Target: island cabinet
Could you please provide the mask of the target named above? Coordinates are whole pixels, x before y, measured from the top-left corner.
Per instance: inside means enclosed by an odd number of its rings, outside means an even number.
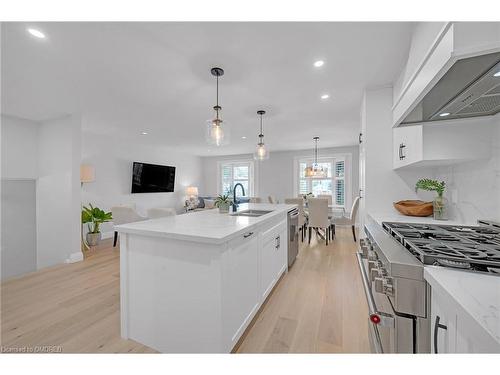
[[[236,239],[232,240],[229,244],[227,252],[223,256],[222,284],[223,290],[223,304],[222,317],[224,333],[223,339],[227,344],[227,349],[230,351],[237,341],[259,308],[261,299],[259,293],[259,234],[257,230],[253,230]]]
[[[286,252],[284,251],[286,248],[286,229],[285,222],[282,221],[263,232],[261,237],[262,245],[260,249],[261,274],[260,281],[260,298],[263,299],[267,298],[286,266]]]
[[[193,213],[184,217],[160,219],[118,227],[121,232],[120,261],[121,334],[123,338],[134,340],[164,353],[228,353],[232,351],[284,271],[287,271],[287,235],[286,226],[287,210],[294,207],[284,206],[274,211],[269,218],[233,218],[215,213]],[[183,224],[198,219],[201,226],[220,226],[222,234],[201,237],[199,233],[188,235],[192,228]],[[175,233],[176,238],[171,234],[175,225],[180,228],[182,223],[182,236]]]

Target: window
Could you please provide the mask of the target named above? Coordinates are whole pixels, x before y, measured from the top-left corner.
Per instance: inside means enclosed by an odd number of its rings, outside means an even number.
[[[232,189],[236,183],[240,183],[244,186],[246,196],[252,196],[253,192],[253,161],[236,161],[234,162],[221,162],[219,169],[220,176],[219,183],[219,194],[232,194]],[[237,196],[241,196],[241,189],[238,189]]]
[[[323,178],[313,177],[314,178],[305,177],[305,169],[313,160],[309,158],[300,159],[297,164],[299,169],[297,172],[298,177],[298,194],[304,194],[311,193],[315,195],[331,195],[333,204],[340,206],[345,206],[346,201],[345,182],[345,158],[339,158],[321,158],[318,160],[318,164],[327,170],[327,176]]]

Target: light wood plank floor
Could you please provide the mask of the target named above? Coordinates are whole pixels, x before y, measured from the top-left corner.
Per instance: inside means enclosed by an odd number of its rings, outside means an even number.
[[[14,348],[50,346],[63,352],[112,353],[120,352],[131,353],[155,352],[149,348],[131,340],[120,339],[119,306],[119,252],[107,239],[95,254],[83,262],[52,267],[0,284],[1,299],[0,314],[1,323],[0,344],[4,352]],[[336,240],[328,246],[313,240],[310,245],[304,244],[294,265],[277,286],[239,345],[237,353],[284,353],[288,352],[305,353],[360,353],[369,352],[367,312],[361,281],[354,254],[356,247],[352,239],[349,228],[345,230],[338,228]]]

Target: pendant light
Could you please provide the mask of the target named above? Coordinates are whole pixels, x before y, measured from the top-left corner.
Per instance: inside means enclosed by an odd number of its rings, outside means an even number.
[[[222,108],[219,104],[219,77],[224,76],[224,70],[221,68],[215,67],[211,69],[211,74],[216,77],[216,104],[213,108],[215,111],[214,118],[207,121],[207,129],[206,138],[208,143],[216,146],[220,146],[229,142],[229,134],[227,126],[223,126],[223,121],[220,113]]]
[[[315,141],[314,152],[314,161],[311,165],[306,167],[304,171],[305,173],[305,177],[314,178],[322,178],[327,177],[327,172],[328,174],[327,168],[324,168],[318,164],[318,145],[319,137],[315,136],[313,139],[314,143]]]
[[[263,120],[262,116],[266,113],[264,110],[260,110],[256,112],[258,113],[256,114],[260,115],[260,133],[258,137],[259,138],[258,143],[256,149],[254,153],[254,159],[260,161],[269,159],[269,152],[266,147],[264,143],[263,124]]]

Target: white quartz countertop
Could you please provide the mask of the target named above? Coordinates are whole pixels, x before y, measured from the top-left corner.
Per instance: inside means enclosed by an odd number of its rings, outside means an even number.
[[[415,223],[426,224],[449,225],[478,225],[477,221],[468,220],[459,220],[455,219],[447,220],[435,220],[432,216],[426,217],[421,217],[409,216],[403,215],[396,211],[385,213],[368,213],[380,226],[384,222],[398,222]]]
[[[115,230],[121,233],[127,233],[171,238],[190,241],[217,244],[223,243],[233,238],[250,230],[256,226],[281,214],[285,214],[289,211],[298,206],[291,204],[276,204],[250,203],[239,205],[238,212],[249,209],[258,210],[271,210],[272,212],[259,217],[234,216],[230,214],[219,213],[219,209],[214,209],[194,212],[173,216],[137,222],[115,226]]]
[[[440,293],[448,295],[456,302],[457,306],[463,313],[467,314],[474,320],[495,340],[500,344],[500,276],[481,274],[464,271],[455,270],[433,266],[426,266],[424,270],[424,277],[428,282],[432,288],[439,289]]]

